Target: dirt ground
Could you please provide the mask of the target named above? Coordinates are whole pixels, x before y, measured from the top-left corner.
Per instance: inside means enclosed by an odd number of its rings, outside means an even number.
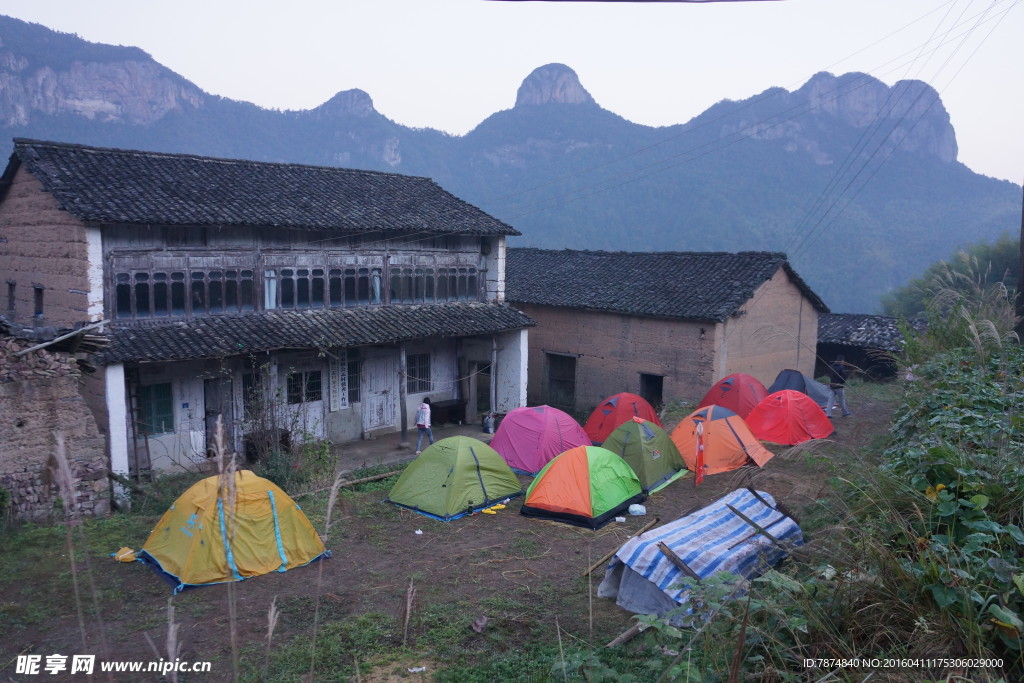
[[[645,501],[647,513],[595,531],[520,516],[521,496],[496,515],[476,514],[446,524],[381,502],[386,490],[344,494],[335,510],[328,542],[332,558],[294,571],[190,591],[172,598],[168,586],[142,565],[115,563],[105,555],[123,545],[139,548],[145,538],[126,538],[109,548],[93,547],[77,575],[88,639],[83,645],[69,567],[38,567],[19,581],[0,586],[0,602],[8,614],[29,613],[34,602],[62,604],[43,619],[25,619],[16,626],[0,624],[0,680],[39,680],[42,676],[15,676],[13,660],[17,654],[90,653],[107,660],[155,660],[154,648],[166,657],[168,606],[173,605],[182,660],[213,662],[213,672],[180,680],[231,680],[231,623],[235,624],[236,640],[251,668],[259,672],[265,651],[268,611],[273,600],[281,614],[272,642],[280,646],[326,625],[352,621],[359,615],[389,615],[394,629],[383,636],[399,648],[405,640],[412,651],[440,651],[425,639],[444,625],[467,651],[504,648],[557,622],[568,641],[604,643],[631,626],[631,616],[607,600],[592,597],[603,574],[603,566],[589,580],[581,577],[585,569],[655,517],[666,523],[739,487],[750,485],[774,495],[798,516],[824,498],[831,464],[842,462],[885,432],[892,405],[884,400],[862,401],[850,394],[855,416],[835,419],[836,435],[809,448],[772,448],[778,454],[762,469],[750,467],[706,478],[698,488],[691,477],[677,482]],[[414,660],[390,662],[376,675],[361,680],[401,680],[409,668],[426,666],[428,678],[443,662]],[[325,503],[299,498],[317,529],[322,529]],[[403,627],[409,584],[416,589],[407,633]],[[486,615],[488,626],[479,634],[469,628],[474,619]],[[235,619],[230,618],[233,592]],[[521,477],[525,489],[531,479]],[[116,538],[116,528],[105,535]]]

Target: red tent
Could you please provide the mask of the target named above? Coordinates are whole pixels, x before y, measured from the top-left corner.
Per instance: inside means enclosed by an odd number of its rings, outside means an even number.
[[[559,454],[576,446],[591,445],[591,441],[580,425],[568,414],[556,408],[545,405],[533,407],[523,407],[512,410],[503,418],[490,444],[502,457],[512,469],[529,474],[535,474]]]
[[[782,390],[769,395],[752,410],[746,420],[749,427],[755,436],[759,439],[783,445],[794,445],[811,439],[824,438],[833,433],[834,429],[831,422],[813,399],[801,392],[793,390]]]
[[[655,423],[662,428],[659,417],[650,404],[640,396],[630,393],[623,392],[612,396],[601,402],[592,413],[583,427],[593,444],[598,445],[604,442],[611,433],[619,426],[635,417],[639,417]]]
[[[769,395],[762,383],[753,376],[742,373],[735,373],[723,378],[714,384],[699,404],[698,408],[713,405],[717,405],[728,409],[745,419],[756,405]]]

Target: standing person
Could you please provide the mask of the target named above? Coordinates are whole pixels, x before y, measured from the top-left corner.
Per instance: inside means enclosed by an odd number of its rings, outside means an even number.
[[[830,388],[832,392],[827,404],[826,411],[826,416],[830,418],[833,407],[838,403],[844,417],[852,415],[851,411],[848,408],[845,396],[845,386],[849,373],[849,366],[845,361],[845,356],[842,354],[838,354],[834,362],[828,366]]]
[[[426,435],[431,445],[434,443],[434,439],[431,428],[431,398],[425,397],[418,409],[416,415],[416,425],[419,433],[417,441],[416,452],[417,457],[421,453],[420,449],[424,435]]]

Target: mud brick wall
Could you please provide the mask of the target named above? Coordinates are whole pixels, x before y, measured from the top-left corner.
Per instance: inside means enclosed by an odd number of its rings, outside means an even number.
[[[784,270],[780,269],[775,275],[761,286],[735,316],[726,321],[717,338],[715,380],[735,372],[747,373],[759,379],[766,387],[770,386],[780,371],[789,368],[811,376],[814,370],[817,341],[818,313]]]
[[[82,224],[65,211],[60,210],[54,197],[43,189],[38,180],[21,168],[16,174],[0,207],[0,303],[7,318],[25,323],[33,319],[35,310],[34,287],[39,284],[44,288],[42,324],[58,327],[73,327],[74,323],[88,319],[88,255],[86,231]],[[9,282],[15,282],[15,305],[13,317],[8,309],[7,295]]]
[[[83,516],[108,514],[110,507],[110,488],[107,472],[104,438],[97,428],[96,420],[81,396],[79,371],[73,358],[40,350],[15,359],[13,353],[30,345],[8,338],[0,340],[0,436],[0,486],[10,493],[12,515],[18,519],[41,521],[53,516],[62,517],[64,513],[55,506],[58,496],[56,487],[47,482],[46,468],[56,446],[56,431],[63,433],[67,460],[75,481],[75,514]]]
[[[663,396],[666,401],[682,398],[698,400],[712,383],[715,325],[711,323],[704,324],[526,304],[516,304],[522,311],[537,321],[537,326],[529,330],[528,404],[537,405],[547,402],[547,352],[576,355],[576,413],[588,413],[606,396],[625,391],[637,393],[640,387],[640,373],[663,375]]]

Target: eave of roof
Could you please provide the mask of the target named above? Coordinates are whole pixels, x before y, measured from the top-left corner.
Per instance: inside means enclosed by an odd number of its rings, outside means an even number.
[[[60,207],[86,224],[175,225],[235,227],[269,227],[327,231],[344,234],[378,231],[446,235],[519,235],[519,231],[441,188],[428,178],[372,171],[105,148],[15,138],[15,150],[0,182],[0,200],[19,165],[31,172],[56,199]]]
[[[517,248],[509,250],[506,271],[507,298],[511,302],[642,316],[700,321],[723,321],[736,314],[754,295],[757,289],[783,269],[798,289],[820,313],[829,309],[790,266],[785,255],[777,252],[616,252]]]
[[[829,314],[818,316],[818,344],[833,344],[866,349],[875,349],[893,352],[901,350],[904,337],[900,327],[900,320],[894,317],[866,314]],[[906,321],[912,329],[923,330],[926,326],[926,322],[919,320]]]
[[[99,361],[107,364],[123,362],[168,361],[229,357],[286,349],[329,349],[395,343],[433,337],[456,337],[495,333],[534,326],[535,321],[512,307],[498,303],[461,302],[445,304],[295,311],[278,310],[244,315],[214,315],[174,321],[116,326],[109,331],[110,345]]]

